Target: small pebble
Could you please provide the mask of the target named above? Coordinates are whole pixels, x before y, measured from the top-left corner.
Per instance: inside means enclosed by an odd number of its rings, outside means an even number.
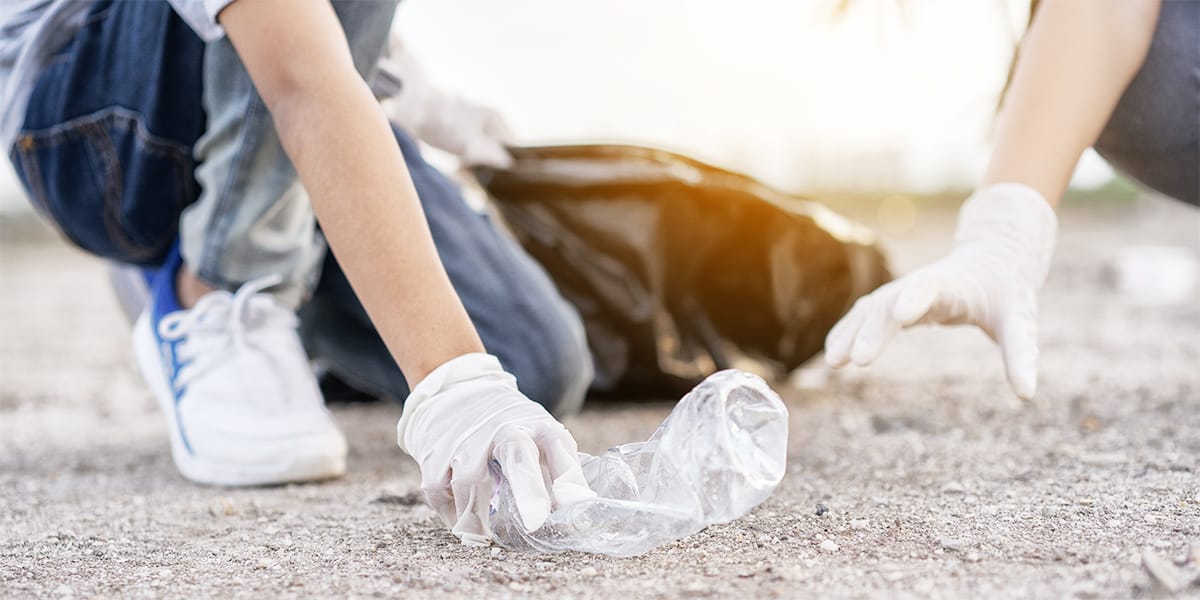
[[[963,494],[966,490],[963,484],[955,481],[946,483],[941,489],[942,494]]]
[[[236,511],[230,499],[226,497],[218,497],[210,500],[208,508],[211,515],[215,517],[230,516],[234,515]]]
[[[590,566],[584,566],[579,572],[580,575],[584,577],[595,577],[598,573],[594,567]]]
[[[779,577],[785,581],[801,581],[806,577],[807,573],[804,569],[798,566],[785,566],[779,570]]]
[[[1109,452],[1105,453],[1084,453],[1079,456],[1079,462],[1092,466],[1111,466],[1124,464],[1128,462],[1128,458],[1123,452]]]
[[[856,520],[851,520],[850,525],[852,529],[859,530],[867,529],[869,524],[869,520],[865,519],[854,519]]]
[[[839,546],[833,541],[828,539],[821,542],[819,546],[822,551],[831,553],[839,551]]]
[[[816,504],[816,516],[822,516],[829,511],[828,507],[821,503]]]
[[[1188,583],[1183,574],[1177,567],[1168,560],[1150,550],[1146,550],[1142,556],[1142,565],[1154,584],[1163,588],[1168,592],[1174,594],[1183,589]]]

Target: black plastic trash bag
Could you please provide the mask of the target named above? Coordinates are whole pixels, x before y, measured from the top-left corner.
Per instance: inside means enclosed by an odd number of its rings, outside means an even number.
[[[475,173],[524,248],[545,267],[561,292],[581,312],[597,369],[596,390],[627,395],[680,395],[717,370],[735,367],[781,377],[821,350],[826,333],[856,299],[891,278],[871,232],[816,203],[781,193],[745,176],[722,170],[670,152],[629,146],[583,145],[514,148],[515,165],[509,170],[478,169]]]

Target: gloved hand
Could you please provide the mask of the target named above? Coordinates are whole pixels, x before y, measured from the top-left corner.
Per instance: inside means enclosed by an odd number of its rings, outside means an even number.
[[[379,60],[371,85],[377,96],[382,98],[382,106],[389,119],[420,140],[457,156],[465,166],[483,165],[498,168],[509,168],[513,160],[506,147],[512,144],[513,135],[500,115],[491,109],[473,104],[458,97],[446,94],[433,83],[411,52],[407,51],[394,33],[390,41],[389,55]]]
[[[918,323],[971,324],[979,327],[1001,347],[1008,380],[1014,392],[1023,399],[1033,398],[1036,388],[1038,351],[1037,342],[1037,292],[1047,276],[1058,223],[1053,209],[1038,192],[1022,184],[1004,183],[983,188],[971,196],[960,209],[954,248],[948,256],[883,286],[859,300],[826,336],[825,358],[832,367],[840,367],[852,361],[861,367],[875,360],[898,330]]]
[[[489,469],[489,461],[495,460],[510,483],[521,520],[530,532],[539,528],[554,508],[595,497],[584,478],[572,435],[543,408],[519,392],[514,377],[503,370],[496,357],[478,353],[455,358],[435,369],[410,392],[397,428],[399,445],[418,462],[422,476],[422,488],[427,500],[465,545],[482,545],[490,542],[489,507],[496,486]]]

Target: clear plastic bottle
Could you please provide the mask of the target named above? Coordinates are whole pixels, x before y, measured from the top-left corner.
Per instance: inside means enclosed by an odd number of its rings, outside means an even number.
[[[685,396],[647,442],[624,444],[597,456],[580,453],[584,474],[598,498],[556,509],[538,531],[526,532],[516,511],[510,487],[493,461],[492,469],[499,482],[492,504],[491,522],[496,542],[512,549],[547,552],[574,551],[632,557],[697,532],[710,525],[732,521],[748,513],[772,494],[785,473],[788,429],[787,409],[779,397],[759,376],[728,369],[712,375]]]

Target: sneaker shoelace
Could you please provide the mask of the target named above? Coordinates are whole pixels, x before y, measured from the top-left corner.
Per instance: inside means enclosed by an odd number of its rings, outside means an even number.
[[[251,348],[270,355],[278,355],[278,342],[297,347],[295,332],[297,320],[294,314],[281,306],[271,297],[260,292],[281,282],[282,278],[276,274],[247,282],[234,293],[223,291],[211,292],[200,299],[193,308],[168,314],[158,323],[158,333],[164,341],[183,340],[178,348],[179,372],[174,382],[177,390],[183,389],[187,384],[223,361],[237,350]]]

